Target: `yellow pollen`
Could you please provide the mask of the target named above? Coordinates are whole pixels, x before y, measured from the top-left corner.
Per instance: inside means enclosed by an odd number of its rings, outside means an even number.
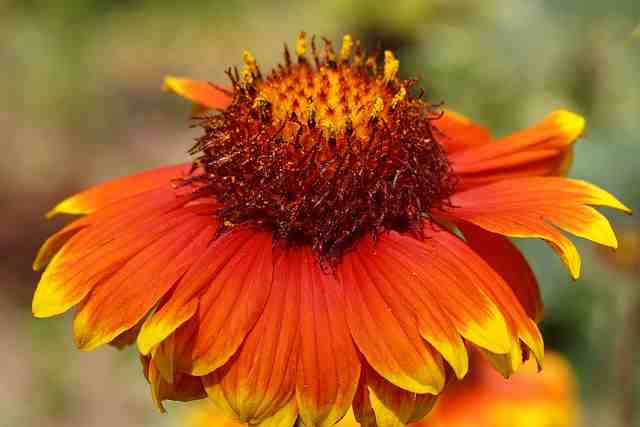
[[[243,53],[244,67],[236,84],[251,101],[250,106],[259,117],[284,126],[282,132],[288,138],[297,138],[300,126],[317,129],[328,138],[340,138],[346,135],[351,135],[357,138],[367,138],[371,131],[370,122],[375,119],[387,120],[402,104],[408,102],[408,89],[399,82],[397,77],[399,62],[390,51],[385,51],[383,62],[376,53],[367,55],[362,47],[348,34],[342,38],[342,45],[336,54],[330,41],[325,39],[323,51],[320,56],[313,39],[307,44],[306,34],[302,31],[295,42],[295,52],[299,62],[293,65],[285,48],[285,64],[264,78],[254,57],[248,50]]]
[[[329,120],[325,119],[321,122],[321,126],[324,130],[325,137],[328,139],[333,138],[335,138],[336,134],[336,129],[334,123]]]
[[[343,63],[344,62],[348,61],[349,57],[350,57],[353,46],[353,40],[351,36],[352,35],[347,34],[343,37],[341,50],[340,55],[340,59]]]
[[[405,99],[406,95],[406,90],[404,86],[401,86],[400,90],[398,92],[393,98],[391,102],[391,109],[395,109],[399,102],[403,101]]]
[[[255,58],[249,51],[245,50],[243,53],[243,60],[247,69],[253,74],[257,77],[257,63]]]
[[[263,108],[269,104],[268,100],[262,96],[257,96],[254,101],[252,108],[256,109],[260,109]]]
[[[373,105],[371,109],[370,116],[372,118],[377,118],[384,109],[384,103],[381,97],[376,97],[374,101]]]
[[[395,79],[399,68],[399,60],[397,60],[391,51],[387,50],[384,53],[384,78],[385,84]]]
[[[304,58],[306,53],[306,34],[305,32],[301,32],[297,40],[295,49],[297,54],[299,58]]]
[[[249,67],[245,65],[242,72],[242,76],[243,80],[246,85],[250,85],[253,83],[254,79],[254,75]]]

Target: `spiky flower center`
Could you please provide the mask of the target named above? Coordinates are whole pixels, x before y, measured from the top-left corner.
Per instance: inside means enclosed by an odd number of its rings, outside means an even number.
[[[414,81],[400,81],[397,76],[399,63],[390,51],[385,51],[383,64],[379,64],[375,55],[368,55],[347,35],[338,54],[327,39],[321,55],[311,39],[311,61],[307,57],[307,45],[303,32],[296,43],[297,61],[293,61],[286,46],[283,63],[264,77],[252,54],[244,53],[244,71],[228,72],[234,87],[234,101],[225,111],[200,119],[204,134],[197,141],[192,153],[198,154],[195,164],[202,173],[191,179],[200,189],[213,195],[222,205],[218,213],[226,227],[252,223],[272,230],[277,241],[286,244],[310,244],[322,259],[334,262],[364,233],[376,234],[385,229],[420,227],[433,208],[443,208],[454,189],[455,180],[446,156],[431,132],[432,107],[420,98],[409,94]]]

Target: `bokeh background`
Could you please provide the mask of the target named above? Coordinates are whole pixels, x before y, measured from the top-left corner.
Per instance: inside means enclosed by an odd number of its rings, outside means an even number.
[[[0,0],[0,355],[0,426],[178,426],[185,405],[169,405],[169,415],[160,415],[152,406],[135,352],[103,348],[88,354],[73,349],[70,317],[35,321],[30,314],[30,299],[39,275],[31,271],[31,262],[40,243],[66,220],[45,221],[44,213],[60,199],[101,180],[184,159],[197,131],[189,128],[189,104],[160,90],[164,74],[177,74],[224,83],[224,69],[241,63],[241,51],[248,47],[265,67],[278,62],[283,42],[292,44],[301,29],[339,41],[345,31],[369,45],[394,49],[401,61],[401,76],[419,78],[431,102],[441,102],[492,128],[497,136],[534,123],[554,108],[568,108],[588,117],[586,137],[577,144],[572,176],[588,179],[612,191],[637,212],[640,203],[640,3],[636,0],[576,0],[572,1],[540,0],[401,0],[258,1],[71,0],[62,1]],[[547,314],[542,325],[547,344],[565,353],[578,371],[585,426],[640,426],[638,387],[640,372],[640,278],[632,272],[607,263],[607,253],[582,243],[583,278],[572,284],[556,256],[541,242],[527,242],[522,244],[542,284]],[[608,212],[618,228],[640,230],[639,219]]]

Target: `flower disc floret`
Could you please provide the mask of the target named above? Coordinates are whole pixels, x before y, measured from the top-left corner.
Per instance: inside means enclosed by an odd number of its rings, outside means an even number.
[[[264,77],[254,57],[249,52],[244,53],[245,68],[241,71],[228,71],[235,91],[233,101],[225,111],[199,119],[204,132],[192,151],[198,155],[194,165],[203,173],[190,178],[222,204],[218,214],[226,228],[251,222],[273,230],[277,241],[286,244],[311,244],[316,253],[327,259],[335,260],[362,235],[369,233],[376,235],[383,229],[404,229],[420,225],[433,208],[443,207],[454,190],[456,180],[443,150],[432,134],[431,120],[435,118],[433,107],[409,91],[414,81],[400,81],[397,76],[399,62],[390,51],[384,52],[384,62],[379,65],[375,54],[368,55],[346,35],[339,54],[335,53],[330,42],[325,40],[323,54],[319,55],[314,39],[311,44],[312,60],[307,59],[304,34],[296,45],[297,62],[285,46],[284,63]]]

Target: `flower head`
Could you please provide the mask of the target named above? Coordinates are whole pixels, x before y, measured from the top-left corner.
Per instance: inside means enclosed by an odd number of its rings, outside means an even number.
[[[581,263],[576,248],[560,230],[615,248],[617,242],[608,222],[591,205],[629,210],[608,193],[588,183],[560,177],[570,162],[572,144],[583,130],[584,119],[567,111],[556,111],[534,127],[494,141],[485,129],[450,111],[439,114],[411,90],[412,82],[398,80],[399,61],[388,51],[382,59],[364,53],[347,35],[338,53],[327,40],[321,52],[301,34],[293,55],[285,49],[284,64],[265,74],[251,54],[245,53],[243,71],[229,71],[232,88],[171,77],[165,87],[215,112],[197,119],[203,131],[192,151],[193,162],[157,169],[102,184],[63,201],[50,213],[84,214],[50,238],[41,248],[33,267],[46,267],[34,296],[33,311],[38,318],[59,314],[77,305],[73,331],[79,348],[89,350],[109,342],[121,345],[136,340],[155,401],[197,399],[208,395],[223,410],[252,425],[292,425],[299,419],[306,426],[332,426],[351,408],[362,425],[394,426],[420,420],[450,379],[464,377],[469,369],[468,347],[479,348],[502,374],[509,375],[531,356],[542,365],[543,342],[534,320],[541,319],[542,305],[536,281],[520,251],[504,236],[541,238],[549,242],[577,279]]]
[[[271,231],[275,240],[286,245],[307,244],[322,258],[338,262],[341,253],[365,234],[377,235],[383,229],[399,229],[422,224],[433,208],[443,208],[454,190],[456,180],[443,149],[432,134],[430,106],[419,98],[407,94],[413,82],[398,80],[398,60],[386,50],[383,63],[379,66],[372,55],[366,61],[363,53],[346,35],[339,57],[334,51],[330,41],[325,41],[322,57],[312,40],[313,66],[309,61],[304,37],[300,38],[296,46],[297,62],[292,61],[289,51],[285,49],[284,64],[264,77],[252,54],[244,52],[245,69],[240,73],[230,73],[234,95],[231,104],[219,114],[202,118],[199,123],[205,131],[193,149],[199,171],[185,180],[223,205],[216,214],[222,223],[232,228],[238,224],[253,224]]]

